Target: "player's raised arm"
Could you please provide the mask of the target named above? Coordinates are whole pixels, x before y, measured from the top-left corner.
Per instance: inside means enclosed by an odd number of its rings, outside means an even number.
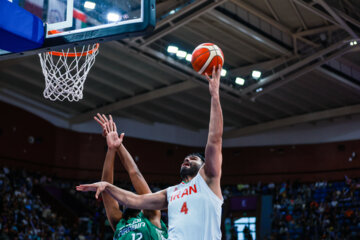
[[[114,126],[109,125],[104,129],[107,140],[108,149],[104,163],[103,167],[102,176],[101,180],[113,184],[114,176],[114,161],[117,148],[121,145],[122,141],[123,135],[119,138],[116,131],[114,133]],[[119,208],[118,202],[107,193],[105,191],[102,195],[104,205],[106,212],[107,217],[113,230],[115,230],[116,225],[122,217],[122,213]]]
[[[138,194],[144,194],[151,193],[151,190],[148,185],[132,157],[125,147],[122,142],[116,149],[122,164],[128,173],[131,180],[133,186]],[[113,121],[112,117],[113,116],[109,115],[109,120],[103,115],[98,114],[95,119],[104,129],[103,135],[107,133],[106,132],[107,126],[112,126],[115,132],[117,132],[116,125]],[[161,228],[161,224],[160,222],[161,216],[161,212],[157,210],[144,210],[144,215],[157,227]],[[124,134],[123,136],[123,132],[120,137],[122,141]]]
[[[212,190],[220,197],[222,197],[220,186],[221,171],[222,161],[222,145],[223,123],[223,116],[220,101],[219,91],[221,72],[221,66],[219,65],[217,70],[213,69],[212,77],[210,78],[207,74],[206,76],[209,82],[209,89],[211,97],[211,106],[210,115],[209,130],[206,148],[205,151],[205,164],[204,168],[205,179]]]
[[[121,144],[119,148],[117,150],[119,156],[122,164],[128,173],[131,180],[133,186],[138,194],[145,194],[152,193],[150,188],[144,178],[131,155],[127,150],[123,144]],[[145,216],[156,226],[160,228],[161,228],[161,224],[160,222],[161,216],[161,212],[158,210],[143,210]]]
[[[154,193],[145,194],[141,195],[135,194],[131,192],[117,187],[107,182],[96,182],[98,183],[80,185],[76,187],[76,190],[85,192],[90,191],[96,192],[95,197],[97,199],[101,192],[105,192],[111,195],[120,204],[130,208],[138,209],[142,209],[159,210],[167,208],[167,189]]]

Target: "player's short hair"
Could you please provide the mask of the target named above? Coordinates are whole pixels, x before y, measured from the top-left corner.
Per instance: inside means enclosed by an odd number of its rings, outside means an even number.
[[[188,154],[185,158],[191,156],[195,156],[199,157],[202,161],[204,164],[205,162],[205,158],[204,154],[199,152],[195,152],[195,153]]]
[[[141,211],[141,210],[130,208],[128,208],[124,207],[123,212],[123,219],[127,220],[133,217],[136,217]]]

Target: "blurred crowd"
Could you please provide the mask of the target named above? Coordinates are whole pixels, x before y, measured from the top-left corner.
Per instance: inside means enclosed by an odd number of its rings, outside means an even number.
[[[33,193],[33,185],[41,182],[41,177],[28,175],[25,171],[17,171],[4,167],[0,173],[0,198],[1,206],[0,210],[1,214],[0,221],[0,239],[10,239],[8,240],[18,239],[77,239],[73,236],[77,235],[76,231],[71,231],[70,227],[65,219],[55,213],[48,204],[44,203],[40,198],[40,196]]]
[[[24,169],[12,169],[4,167],[0,169],[0,232],[0,240],[45,239],[68,240],[66,239],[82,240],[113,239],[113,232],[106,218],[105,210],[102,203],[101,196],[97,201],[92,193],[82,193],[75,191],[75,186],[85,182],[65,180],[47,176],[37,173],[29,172]],[[131,183],[116,183],[117,186],[133,191]],[[153,185],[151,187],[153,191],[157,191],[167,186]],[[163,212],[163,219],[167,221],[166,212]],[[52,195],[49,199],[48,195]]]
[[[101,199],[95,200],[93,193],[77,193],[74,188],[79,182],[60,179],[46,176],[41,174],[28,172],[23,169],[11,169],[3,166],[0,170],[0,240],[27,239],[77,239],[81,240],[112,239],[112,231],[106,219]],[[297,182],[276,184],[275,183],[250,185],[242,184],[223,187],[223,193],[225,201],[235,195],[251,196],[256,195],[273,195],[272,234],[267,239],[300,239],[305,240],[332,239],[345,240],[360,239],[360,184],[355,180],[345,176],[345,180],[338,182],[318,182],[306,184]],[[61,191],[62,195],[55,195],[55,203],[44,196],[44,192],[51,192]],[[116,183],[122,188],[133,190],[130,183]],[[164,189],[168,185],[151,185],[153,191]],[[230,239],[237,239],[237,233],[233,227]],[[66,200],[72,203],[67,206],[68,211],[64,211],[64,207],[59,206],[67,204]],[[163,212],[163,220],[167,223],[166,212]]]
[[[360,239],[360,185],[356,179],[351,179],[346,176],[343,181],[335,182],[328,182],[324,181],[306,184],[297,182],[276,184],[275,183],[263,184],[259,183],[256,185],[242,184],[227,187],[224,191],[232,195],[242,195],[246,196],[257,195],[273,195],[272,233],[268,239],[290,239],[313,240],[323,239],[340,240],[351,240]]]
[[[334,182],[330,183],[324,182],[319,182],[312,184],[282,184],[274,197],[273,224],[272,228],[276,237],[283,239],[354,239],[360,239],[360,200],[359,196],[360,190],[357,183],[346,177],[343,182]]]

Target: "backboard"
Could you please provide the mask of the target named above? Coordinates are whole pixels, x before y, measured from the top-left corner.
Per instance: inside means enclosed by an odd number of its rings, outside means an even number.
[[[12,58],[20,56],[36,54],[40,52],[61,49],[71,46],[105,41],[143,35],[152,30],[155,26],[155,0],[8,0],[14,4],[17,4],[28,11],[42,19],[45,25],[45,39],[43,47],[25,52],[21,53],[12,53],[0,49],[0,60]]]

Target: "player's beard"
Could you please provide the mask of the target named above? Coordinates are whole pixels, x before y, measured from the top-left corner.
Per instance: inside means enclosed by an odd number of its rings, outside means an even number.
[[[187,177],[195,177],[197,174],[200,168],[201,167],[196,164],[192,164],[191,166],[190,164],[190,168],[185,167],[181,167],[180,172],[181,179],[183,179],[183,180]]]

